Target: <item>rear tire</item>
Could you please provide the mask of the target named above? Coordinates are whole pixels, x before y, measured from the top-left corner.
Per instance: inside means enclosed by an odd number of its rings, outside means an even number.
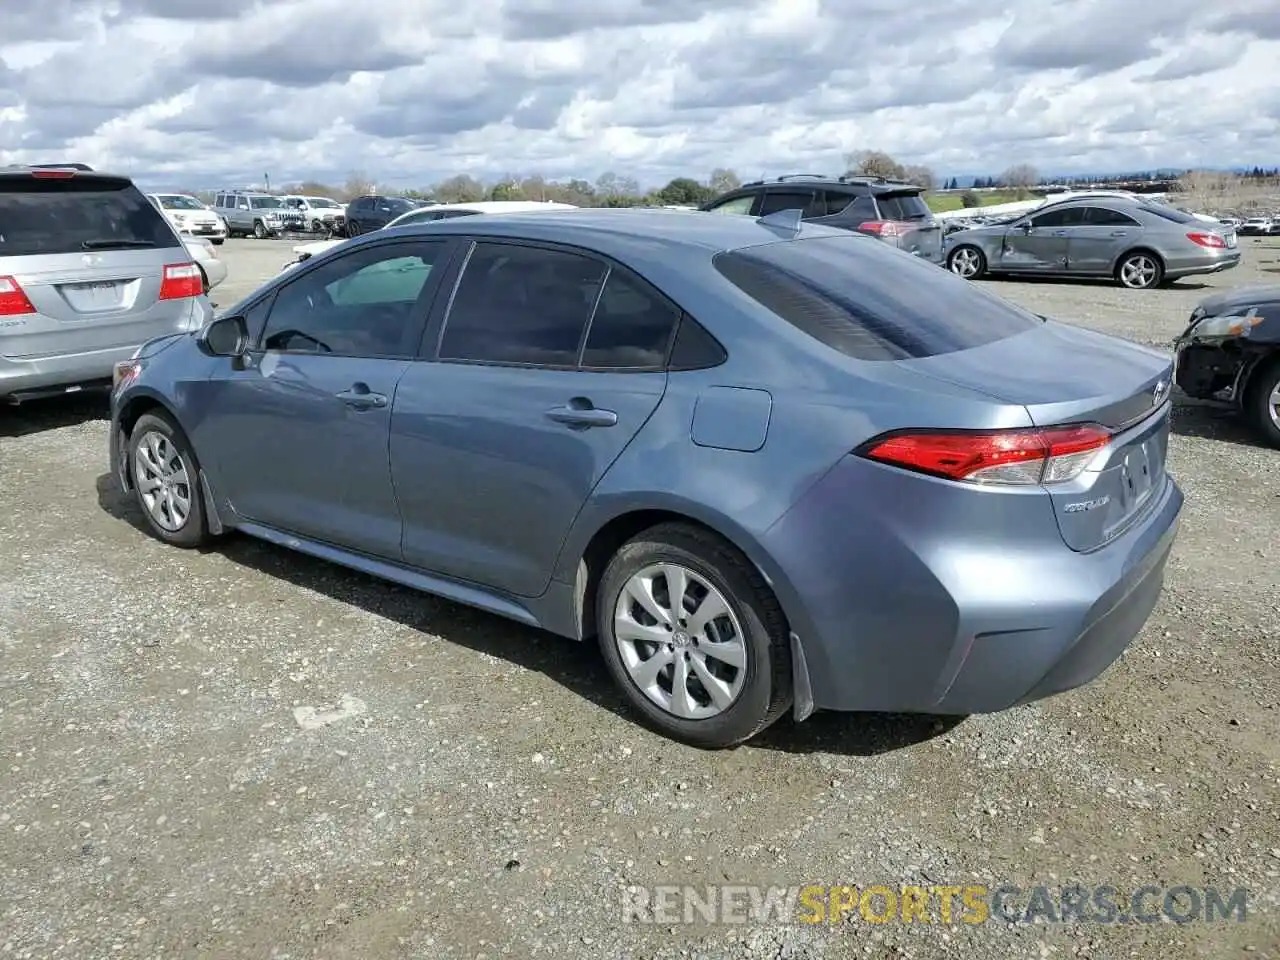
[[[1263,362],[1250,376],[1244,399],[1244,411],[1268,446],[1280,448],[1280,354]]]
[[[764,730],[785,712],[793,698],[789,629],[778,602],[755,566],[731,545],[701,527],[669,522],[643,532],[619,549],[605,570],[596,594],[597,633],[605,664],[629,703],[650,727],[673,739],[701,748],[720,749],[740,744]],[[670,596],[683,583],[680,598]]]
[[[1163,279],[1164,271],[1163,263],[1157,255],[1147,250],[1136,250],[1124,255],[1116,267],[1116,279],[1124,286],[1130,289],[1152,289],[1160,285]]]
[[[226,238],[216,238],[212,239],[212,243],[217,246],[220,246],[224,244]]]
[[[152,412],[140,417],[131,431],[127,445],[128,457],[127,464],[135,498],[153,535],[167,544],[190,549],[211,541],[199,478],[199,463],[189,442],[182,430],[166,413]]]

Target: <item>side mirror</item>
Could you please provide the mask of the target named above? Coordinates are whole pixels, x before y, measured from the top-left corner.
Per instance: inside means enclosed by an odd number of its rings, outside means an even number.
[[[1019,230],[1024,233],[1030,233],[1034,229],[1034,225],[1030,222],[1025,222],[1017,226]]]
[[[198,343],[203,352],[211,356],[238,358],[244,355],[249,348],[249,335],[245,317],[236,315],[217,318],[207,325],[198,337]]]

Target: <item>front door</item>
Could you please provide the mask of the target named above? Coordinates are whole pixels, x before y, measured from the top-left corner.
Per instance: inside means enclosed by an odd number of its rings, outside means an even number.
[[[1029,216],[1007,228],[999,265],[999,271],[1017,272],[1021,271],[1042,273],[1066,271],[1071,227],[1083,221],[1083,207],[1071,207]]]
[[[539,596],[546,588],[565,536],[593,489],[656,408],[666,388],[665,356],[680,313],[643,280],[593,257],[537,245],[483,241],[474,245],[435,348],[436,362],[415,364],[400,383],[392,418],[391,459],[395,488],[405,521],[404,558],[414,566],[522,596]]]
[[[1141,223],[1121,211],[1101,206],[1084,207],[1083,223],[1069,228],[1068,269],[1074,273],[1109,275],[1120,255],[1133,245],[1142,230]]]
[[[204,387],[212,393],[205,408],[215,411],[198,430],[197,448],[215,460],[218,490],[246,520],[384,558],[399,559],[401,522],[392,486],[387,446],[392,405],[398,384],[416,355],[439,267],[442,273],[451,245],[446,241],[402,241],[362,248],[309,269],[304,269],[277,291],[248,360],[240,364],[227,359]]]

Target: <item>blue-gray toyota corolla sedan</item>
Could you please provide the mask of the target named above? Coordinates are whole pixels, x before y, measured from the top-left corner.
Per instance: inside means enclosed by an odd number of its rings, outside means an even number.
[[[749,739],[791,707],[800,719],[816,708],[958,714],[994,711],[1070,689],[1096,678],[1139,632],[1157,601],[1183,497],[1166,470],[1171,359],[1147,348],[1041,318],[872,238],[800,223],[786,212],[763,219],[635,209],[469,217],[379,232],[342,245],[273,280],[197,333],[154,339],[116,369],[111,440],[113,471],[161,540],[188,548],[235,530],[598,646],[634,710],[669,737],[717,748]]]

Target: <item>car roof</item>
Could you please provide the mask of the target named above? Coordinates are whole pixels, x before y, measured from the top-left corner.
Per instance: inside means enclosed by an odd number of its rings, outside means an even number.
[[[544,209],[577,209],[576,205],[550,201],[510,200],[512,201],[478,201],[470,202],[438,203],[422,207],[422,211],[445,211],[454,209],[469,210],[485,213],[495,213],[529,211]]]
[[[498,238],[538,240],[582,246],[608,255],[621,256],[638,241],[714,251],[722,251],[801,237],[834,236],[852,236],[848,231],[812,224],[801,224],[799,228],[784,227],[747,216],[648,208],[580,208],[560,211],[553,217],[542,216],[535,211],[488,214],[482,217],[453,218],[399,227],[404,233],[482,235]]]
[[[791,174],[765,180],[758,180],[744,183],[740,189],[798,185],[816,186],[836,190],[853,187],[867,187],[881,192],[918,191],[923,192],[924,188],[918,184],[899,179],[862,175],[831,176],[815,174]]]

